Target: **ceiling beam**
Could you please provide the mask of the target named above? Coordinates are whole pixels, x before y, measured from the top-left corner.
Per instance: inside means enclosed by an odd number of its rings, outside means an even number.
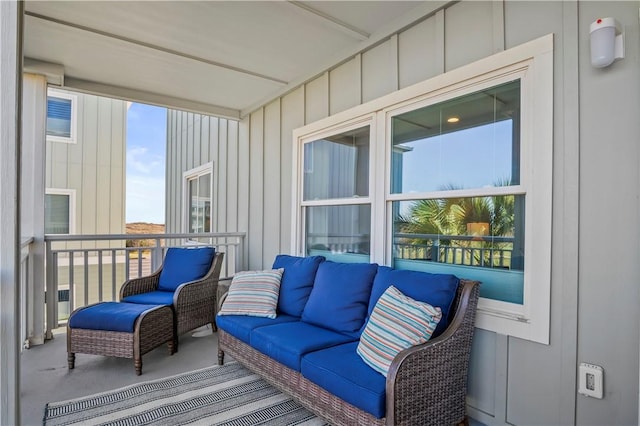
[[[321,19],[323,23],[328,24],[335,29],[336,29],[355,39],[362,41],[369,40],[370,34],[365,31],[339,19],[316,9],[300,1],[290,0],[286,3],[297,7],[311,15],[315,18]]]
[[[240,113],[238,110],[170,96],[156,93],[149,92],[118,86],[104,84],[65,76],[65,83],[64,87],[70,89],[81,92],[121,99],[126,101],[146,103],[173,109],[209,115],[236,120],[240,120]]]
[[[25,15],[34,18],[82,31],[88,32],[127,43],[158,51],[213,66],[225,69],[266,80],[282,85],[287,85],[288,82],[279,78],[267,75],[215,61],[157,45],[111,33],[71,22],[28,11],[25,11]]]

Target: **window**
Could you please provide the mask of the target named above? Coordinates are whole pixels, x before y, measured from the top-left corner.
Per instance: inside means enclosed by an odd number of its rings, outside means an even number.
[[[340,261],[371,261],[397,268],[447,273],[482,282],[476,326],[500,333],[549,344],[550,307],[553,90],[553,36],[549,35],[417,84],[294,131],[294,165],[297,176],[293,183],[292,247],[297,254],[322,254]]]
[[[211,220],[212,188],[212,163],[209,163],[195,169],[185,172],[184,176],[185,182],[185,224],[186,232],[191,233],[199,233],[212,232]]]
[[[76,143],[77,98],[76,96],[65,92],[49,89],[47,100],[47,119],[46,128],[47,140],[55,142]]]
[[[362,126],[361,122],[337,133],[314,137],[304,142],[302,163],[304,164],[302,188],[302,193],[305,225],[304,243],[306,255],[322,255],[330,259],[346,262],[353,261],[369,261],[370,250],[371,214],[369,191],[369,178],[370,125]]]
[[[73,234],[74,230],[75,190],[55,189],[47,189],[45,196],[45,234]]]

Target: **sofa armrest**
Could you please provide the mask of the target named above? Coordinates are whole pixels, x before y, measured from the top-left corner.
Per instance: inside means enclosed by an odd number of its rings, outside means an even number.
[[[387,402],[386,407],[386,424],[457,424],[465,420],[464,408],[466,404],[467,377],[477,304],[479,295],[479,282],[473,281],[461,280],[455,304],[456,308],[455,315],[446,330],[439,336],[422,345],[416,346],[400,352],[393,361],[390,367],[386,383]]]
[[[122,301],[126,297],[133,295],[149,292],[157,290],[159,282],[159,279],[162,268],[159,268],[156,272],[148,276],[136,278],[128,280],[121,286],[119,294],[119,300]]]

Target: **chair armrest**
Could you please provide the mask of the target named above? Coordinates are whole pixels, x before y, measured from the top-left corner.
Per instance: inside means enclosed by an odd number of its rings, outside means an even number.
[[[119,301],[128,296],[144,293],[157,290],[159,282],[159,279],[162,268],[159,268],[156,272],[148,276],[128,280],[121,286],[119,296]]]
[[[387,424],[453,424],[464,420],[464,411],[467,387],[467,377],[479,290],[479,282],[461,280],[457,301],[455,315],[446,330],[439,336],[423,344],[402,351],[392,361],[386,381],[387,405]]]

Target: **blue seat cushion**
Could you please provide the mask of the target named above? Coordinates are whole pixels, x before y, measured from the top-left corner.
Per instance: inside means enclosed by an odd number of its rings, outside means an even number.
[[[358,263],[342,263],[326,261],[319,265],[312,290],[302,315],[302,321],[328,328],[341,333],[348,333],[358,338],[366,318],[373,280],[378,268],[378,264]]]
[[[448,316],[458,288],[459,280],[455,275],[447,274],[435,274],[417,271],[399,270],[384,266],[379,266],[373,284],[368,310],[368,316],[370,316],[378,300],[391,284],[405,295],[419,302],[425,302],[435,307],[439,307],[442,312],[442,317],[435,330],[432,337],[436,337],[446,329],[450,320]]]
[[[181,284],[199,279],[205,276],[211,267],[215,252],[214,247],[184,248],[172,247],[167,250],[160,275],[158,289],[166,291],[175,291]]]
[[[386,396],[386,378],[365,364],[356,352],[358,342],[352,342],[310,353],[303,356],[301,364],[301,374],[308,379],[326,390],[358,408],[371,414],[377,418],[384,418],[386,410],[385,406]]]
[[[257,328],[251,332],[250,343],[253,348],[294,370],[300,371],[300,360],[305,353],[355,340],[353,337],[342,334],[306,323],[298,321]]]
[[[173,305],[173,301],[174,293],[169,291],[154,291],[150,292],[144,293],[128,296],[122,299],[122,303],[123,302],[134,304],[164,305]]]
[[[284,268],[284,272],[282,278],[280,286],[280,293],[278,301],[278,311],[290,315],[300,317],[307,302],[313,286],[316,273],[319,265],[326,259],[322,256],[301,257],[285,255],[278,255],[276,258],[272,267],[274,269]]]
[[[103,302],[93,305],[91,305],[72,314],[69,320],[69,328],[75,328],[97,330],[125,332],[133,333],[136,320],[143,312],[159,307],[155,305],[136,304],[113,302]]]
[[[247,344],[250,344],[250,337],[251,331],[259,327],[268,326],[288,322],[298,321],[299,319],[292,316],[282,314],[273,319],[265,317],[260,317],[241,315],[222,315],[216,316],[216,323],[217,327],[223,330],[231,335]]]

